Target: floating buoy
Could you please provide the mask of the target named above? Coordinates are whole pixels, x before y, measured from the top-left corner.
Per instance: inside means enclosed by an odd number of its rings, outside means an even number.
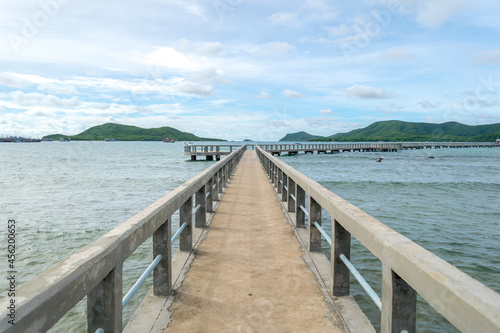
[[[434,159],[436,157],[432,156],[428,156],[429,159]]]
[[[384,159],[382,158],[380,158],[376,160],[376,162],[380,162]]]

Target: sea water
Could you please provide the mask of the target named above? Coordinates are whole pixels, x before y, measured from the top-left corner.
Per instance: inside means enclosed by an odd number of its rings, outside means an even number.
[[[402,150],[397,152],[356,152],[333,154],[282,156],[281,160],[300,171],[377,219],[496,291],[500,293],[500,148],[475,148],[449,149]],[[351,261],[381,297],[381,262],[353,238]],[[419,297],[417,305],[417,330],[421,332],[454,332],[458,331]],[[351,278],[351,293],[378,330],[380,325],[380,312],[355,279]],[[331,229],[330,217],[325,217],[321,220],[329,236]],[[330,246],[323,240],[323,251],[329,256]],[[382,156],[382,162],[375,162]]]
[[[0,143],[0,218],[5,230],[9,219],[17,220],[17,287],[106,233],[214,163],[204,161],[192,162],[183,153],[183,143],[141,142],[44,142],[40,143]],[[500,293],[500,252],[500,149],[485,148],[465,149],[428,149],[381,153],[373,152],[286,156],[281,159],[389,226]],[[381,294],[380,261],[353,239],[352,261],[377,292]],[[125,294],[152,260],[152,245],[149,239],[124,263],[123,288]],[[418,327],[421,332],[454,331],[424,300],[418,300]],[[86,332],[86,305],[84,299],[53,328],[51,332]],[[352,280],[352,293],[375,325],[379,326],[380,313],[356,282]],[[125,324],[151,286],[151,277],[123,311]],[[0,296],[6,296],[7,281],[0,278]],[[323,222],[329,233],[329,220],[326,216]],[[173,216],[173,231],[177,228],[178,220]],[[380,157],[385,158],[380,164],[374,161]],[[328,243],[324,242],[325,253],[329,251]],[[7,260],[1,266],[7,272]],[[6,248],[1,249],[6,259]]]

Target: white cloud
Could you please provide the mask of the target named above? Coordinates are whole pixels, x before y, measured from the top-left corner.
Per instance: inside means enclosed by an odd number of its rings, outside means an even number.
[[[500,64],[500,50],[488,50],[486,51],[481,51],[476,53],[473,58],[473,65],[478,66],[491,65]]]
[[[272,57],[282,55],[295,50],[295,46],[290,44],[286,42],[282,42],[276,41],[277,42],[272,42],[253,47],[248,51],[251,53],[259,56],[268,57]]]
[[[216,100],[208,101],[211,106],[219,108],[224,105],[230,103],[234,102],[236,100],[228,99],[220,99]]]
[[[79,93],[74,86],[69,85],[51,84],[42,84],[44,85],[40,85],[35,89],[38,91],[44,92],[45,93],[61,95],[75,95],[79,94]]]
[[[170,69],[185,71],[190,71],[199,70],[202,68],[201,64],[187,56],[181,53],[170,47],[161,47],[146,56],[146,61],[148,65],[155,66],[161,66]]]
[[[32,75],[17,73],[13,73],[5,72],[0,74],[0,84],[6,86],[22,89],[27,88],[34,85],[41,84],[46,84],[55,83],[59,80],[46,78],[36,75]]]
[[[440,103],[438,102],[433,103],[429,101],[425,100],[417,103],[417,104],[422,105],[420,106],[425,109],[432,108],[430,109],[436,108],[440,106]]]
[[[345,35],[350,32],[352,31],[352,27],[350,27],[344,24],[342,24],[337,26],[331,27],[327,27],[325,28],[328,32],[330,35],[335,37]]]
[[[297,15],[296,13],[288,12],[279,12],[281,13],[276,13],[271,15],[267,18],[271,23],[277,25],[281,25],[290,23],[294,23],[297,19]]]
[[[378,55],[377,60],[382,61],[403,61],[403,62],[412,60],[413,58],[413,54],[407,50],[406,49],[396,48],[392,48],[383,51]]]
[[[265,99],[270,97],[271,95],[268,93],[264,91],[263,91],[258,95],[257,94],[256,98],[261,99]]]
[[[419,4],[417,11],[416,19],[418,23],[424,27],[434,28],[442,24],[447,21],[455,14],[461,11],[465,6],[467,2],[466,0],[428,0],[424,2]]]
[[[378,0],[378,2],[382,3],[392,10],[396,10],[403,15],[407,15],[414,16],[417,23],[423,27],[428,28],[435,28],[450,20],[457,13],[463,12],[467,5],[467,0],[400,0],[395,2],[394,0]]]
[[[213,87],[210,85],[205,85],[194,82],[187,81],[183,81],[174,86],[174,90],[179,93],[184,94],[201,97],[211,95],[213,92]]]
[[[375,88],[356,84],[345,89],[348,96],[361,98],[362,99],[384,99],[391,98],[395,96],[395,92],[390,92],[380,88]]]
[[[305,97],[301,94],[295,91],[288,89],[284,90],[283,89],[282,94],[285,96],[291,98],[301,98]]]
[[[214,55],[221,53],[224,49],[223,45],[219,42],[192,42],[186,39],[181,39],[180,43],[182,51],[187,52],[193,52],[209,56]]]
[[[8,94],[8,95],[13,103],[18,107],[35,107],[39,106],[50,107],[74,107],[80,105],[81,101],[74,97],[67,99],[60,98],[56,96],[52,95],[47,95],[39,93],[25,93],[21,91],[15,91]]]
[[[223,77],[221,71],[220,71],[215,68],[208,68],[193,73],[193,74],[189,76],[189,80],[203,83],[214,84],[228,84],[232,83],[231,81]]]
[[[319,110],[320,115],[321,114],[325,114],[329,115],[333,114],[332,110],[330,109],[323,109]]]

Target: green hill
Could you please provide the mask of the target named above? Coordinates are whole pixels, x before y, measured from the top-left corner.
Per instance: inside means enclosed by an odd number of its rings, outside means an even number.
[[[287,134],[281,139],[278,141],[313,141],[317,138],[325,138],[318,135],[313,135],[303,131],[298,132],[294,133],[289,133]]]
[[[165,138],[174,138],[181,141],[225,141],[223,140],[208,138],[202,138],[187,132],[183,132],[171,127],[165,127],[146,129],[134,126],[124,125],[112,123],[108,123],[92,127],[76,135],[72,136],[57,134],[45,136],[44,138],[56,140],[60,138],[69,138],[72,140],[97,140],[114,139],[118,141],[161,141]]]
[[[495,124],[470,126],[455,122],[448,122],[440,124],[407,122],[393,120],[376,122],[364,128],[353,130],[349,132],[335,134],[328,137],[317,140],[318,141],[411,141],[451,141],[455,142],[459,141],[470,142],[491,142],[496,140],[500,135],[500,123]]]

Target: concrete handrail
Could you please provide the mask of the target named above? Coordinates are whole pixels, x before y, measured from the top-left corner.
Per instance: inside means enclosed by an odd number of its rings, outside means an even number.
[[[123,262],[147,239],[153,234],[153,257],[162,254],[163,258],[154,271],[154,295],[168,296],[172,292],[171,261],[172,250],[170,241],[171,217],[178,209],[183,220],[192,221],[180,236],[180,251],[191,251],[193,215],[195,216],[196,227],[204,227],[206,216],[205,212],[212,212],[212,202],[218,200],[223,187],[227,185],[229,178],[247,147],[242,146],[220,161],[178,187],[148,207],[93,242],[19,287],[17,291],[15,325],[8,324],[6,319],[0,322],[0,332],[42,332],[48,330],[75,305],[87,295],[87,323],[89,332],[94,332],[101,327],[107,332],[122,332],[122,272]],[[1,317],[5,318],[9,299],[5,298],[0,301]],[[193,195],[197,203],[202,203],[202,209],[193,214]]]
[[[350,255],[350,234],[382,261],[382,303],[381,326],[382,332],[399,332],[405,329],[411,332],[415,331],[416,311],[416,293],[420,294],[433,308],[447,319],[461,331],[500,332],[500,295],[486,286],[382,223],[311,179],[257,146],[257,151],[262,164],[284,201],[288,201],[288,211],[296,214],[296,225],[299,227],[304,225],[304,216],[300,206],[305,204],[305,193],[309,193],[309,221],[321,221],[321,208],[325,209],[332,218],[332,281],[329,289],[334,296],[349,296],[349,273],[341,263],[340,254],[344,254],[348,259]],[[309,228],[309,251],[314,252],[321,251],[321,236],[317,228]]]

